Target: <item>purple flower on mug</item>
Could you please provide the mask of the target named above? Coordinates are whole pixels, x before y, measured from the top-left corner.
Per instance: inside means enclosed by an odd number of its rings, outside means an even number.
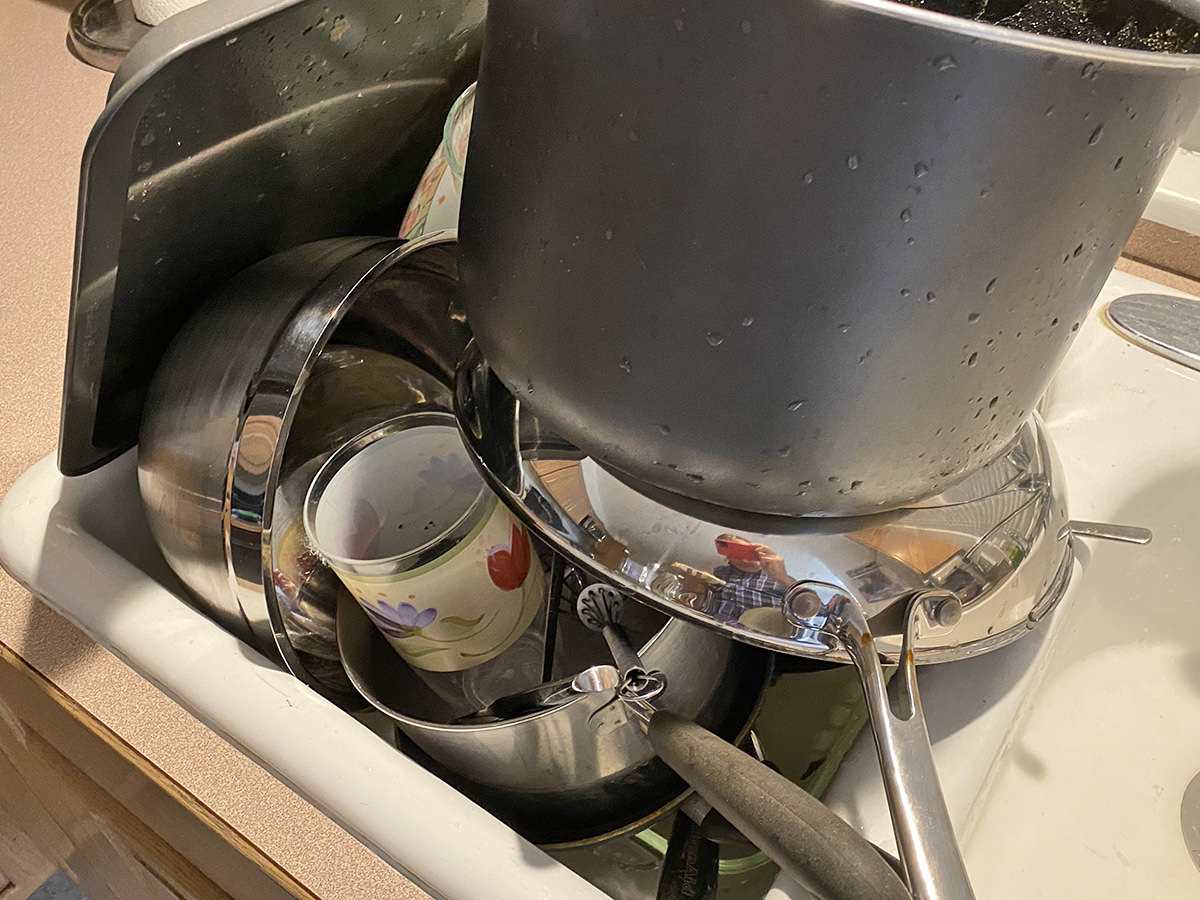
[[[384,604],[370,604],[365,607],[369,616],[376,626],[388,636],[399,639],[421,634],[422,629],[432,624],[437,618],[437,608],[429,608],[419,611],[411,604],[403,602],[394,608]]]

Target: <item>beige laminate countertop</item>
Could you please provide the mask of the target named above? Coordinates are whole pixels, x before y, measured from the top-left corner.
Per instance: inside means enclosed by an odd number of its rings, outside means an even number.
[[[90,127],[103,108],[110,75],[75,60],[66,47],[68,16],[75,0],[0,0],[0,272],[0,495],[27,469],[55,449],[65,348],[80,158]],[[5,575],[0,572],[0,641],[194,799],[323,900],[378,900],[428,896],[330,820]]]

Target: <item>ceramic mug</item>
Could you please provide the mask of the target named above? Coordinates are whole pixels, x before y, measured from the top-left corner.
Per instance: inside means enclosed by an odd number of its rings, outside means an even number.
[[[399,237],[410,240],[438,230],[457,227],[462,185],[470,130],[474,110],[475,84],[471,84],[453,104],[443,126],[443,139],[431,158],[408,206],[399,233]]]
[[[304,504],[304,527],[315,550],[327,561],[396,651],[413,667],[432,672],[459,672],[492,660],[518,640],[533,621],[543,601],[544,575],[526,530],[499,501],[474,468],[463,445],[453,415],[442,412],[418,412],[392,418],[349,440],[334,452],[314,477]]]

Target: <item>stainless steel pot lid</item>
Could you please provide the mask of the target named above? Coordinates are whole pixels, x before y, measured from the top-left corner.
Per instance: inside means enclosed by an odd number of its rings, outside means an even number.
[[[785,589],[795,581],[810,580],[841,586],[863,605],[881,654],[894,661],[900,653],[905,599],[926,588],[952,592],[962,602],[962,614],[926,624],[914,645],[920,662],[944,661],[973,655],[1009,643],[1035,625],[1061,598],[1071,574],[1073,556],[1058,466],[1037,416],[1031,417],[1004,451],[955,488],[920,507],[855,518],[794,518],[755,515],[709,507],[629,484],[544,427],[493,374],[472,345],[458,374],[456,408],[467,446],[495,490],[528,525],[577,564],[669,614],[724,630],[742,641],[793,654],[850,661],[811,630],[790,625],[781,610]]]

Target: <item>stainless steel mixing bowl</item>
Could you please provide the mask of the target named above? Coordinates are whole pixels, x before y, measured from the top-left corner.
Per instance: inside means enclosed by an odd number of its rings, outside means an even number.
[[[338,640],[346,670],[365,697],[394,720],[407,740],[406,749],[444,779],[535,843],[557,847],[590,843],[643,827],[688,794],[688,784],[657,758],[647,736],[612,692],[581,694],[569,702],[520,717],[476,725],[449,724],[446,706],[398,655],[352,599],[344,596],[338,606]],[[659,625],[641,651],[645,666],[664,672],[668,687],[655,703],[691,719],[735,744],[748,731],[772,672],[772,655],[682,620],[664,619],[644,608],[630,612]],[[600,655],[589,658],[575,646],[575,672],[609,658],[601,642]],[[564,633],[581,627],[563,618],[559,626]]]
[[[339,703],[362,705],[339,664],[332,623],[340,582],[306,546],[299,518],[307,483],[325,457],[343,441],[364,428],[408,409],[450,407],[449,382],[469,335],[461,315],[453,307],[456,259],[452,237],[434,235],[406,244],[395,239],[342,238],[306,244],[267,259],[231,280],[191,319],[172,344],[152,383],[138,450],[139,483],[150,526],[169,564],[194,594],[200,606],[227,629],[272,655],[280,655],[295,674]],[[334,334],[340,349],[325,352]]]
[[[906,505],[951,486],[1000,452],[1027,418],[1110,270],[1200,101],[1200,58],[1115,49],[1041,37],[881,0],[817,0],[799,3],[732,0],[648,6],[635,0],[497,0],[490,5],[463,191],[461,233],[464,302],[485,360],[524,404],[587,454],[638,481],[716,505],[764,513],[850,515]]]

